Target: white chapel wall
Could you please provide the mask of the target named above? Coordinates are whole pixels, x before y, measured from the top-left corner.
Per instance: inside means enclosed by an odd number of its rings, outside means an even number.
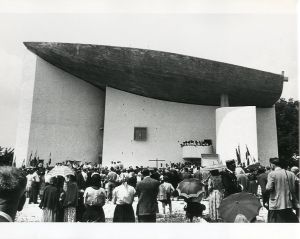
[[[212,139],[214,147],[216,142],[215,133],[215,111],[217,107],[213,106],[203,106],[163,101],[136,95],[110,88],[106,88],[105,122],[104,131],[103,158],[103,163],[109,165],[111,161],[122,161],[125,166],[148,166],[155,166],[155,162],[151,162],[148,160],[165,160],[162,164],[173,162],[178,162],[182,161],[182,150],[179,144],[186,140],[195,140]],[[134,127],[147,127],[147,141],[144,142],[134,141]]]
[[[57,68],[38,57],[37,60],[33,98],[32,111],[30,125],[30,132],[27,150],[27,155],[37,152],[38,156],[42,159],[48,160],[51,151],[52,165],[56,162],[67,160],[82,160],[93,162],[98,162],[98,157],[102,150],[102,130],[104,122],[104,110],[105,92],[80,79],[73,76]]]
[[[32,53],[26,50],[24,54],[23,65],[23,75],[20,87],[20,101],[18,111],[18,120],[16,140],[15,150],[14,157],[16,157],[16,166],[22,166],[23,161],[27,159],[28,155],[28,145],[30,132],[31,118],[33,98],[34,83],[35,79],[36,65],[36,56]]]
[[[231,159],[237,159],[236,150],[240,147],[241,159],[241,163],[246,163],[246,149],[247,147],[250,154],[249,160],[251,164],[258,161],[257,133],[256,110],[256,106],[245,106],[243,107],[221,107],[216,110],[216,133],[217,141],[216,150],[219,155],[221,161],[225,164],[225,161]]]
[[[258,140],[257,138],[258,144],[258,157],[259,159],[261,164],[266,166],[269,165],[269,159],[273,157],[278,157],[278,144],[277,135],[276,120],[275,107],[270,107],[272,108],[257,108],[257,132]]]

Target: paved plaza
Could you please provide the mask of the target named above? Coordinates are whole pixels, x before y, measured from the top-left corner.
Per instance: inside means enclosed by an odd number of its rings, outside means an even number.
[[[157,215],[157,222],[170,222],[174,223],[185,222],[189,222],[185,217],[184,205],[185,207],[186,203],[181,199],[177,200],[175,198],[172,202],[173,211],[171,217],[167,206],[166,211],[166,215],[162,214],[162,205],[160,202],[158,203],[159,207],[159,212]],[[28,204],[28,199],[23,210],[17,214],[16,222],[41,222],[42,214],[42,210],[38,206],[38,204]],[[106,222],[112,222],[113,215],[115,207],[114,203],[108,202],[103,207],[105,214],[106,218]],[[199,223],[208,223],[205,219],[208,216],[208,200],[203,200],[202,203],[206,206],[206,210],[203,213],[203,219],[201,218],[194,219],[194,222]],[[263,206],[260,210],[259,216],[257,216],[257,222],[266,222],[267,218],[267,211]],[[133,205],[134,211],[136,210],[137,200],[136,196]]]

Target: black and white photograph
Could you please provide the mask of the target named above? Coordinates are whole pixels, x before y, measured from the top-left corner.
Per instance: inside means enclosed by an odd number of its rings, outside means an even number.
[[[214,224],[215,228],[249,223],[254,224],[299,223],[299,127],[297,1],[247,1],[228,0],[220,1],[133,1],[94,1],[43,1],[29,0],[1,1],[0,6],[0,213],[0,221],[24,226],[45,225],[70,225],[74,228],[93,223],[93,228],[102,228],[99,224],[126,225],[130,228],[137,228],[141,225],[167,225],[176,229],[187,224],[194,228]]]

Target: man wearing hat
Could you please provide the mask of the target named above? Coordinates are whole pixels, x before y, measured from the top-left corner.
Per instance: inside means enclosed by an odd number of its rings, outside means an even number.
[[[234,159],[233,159],[226,161],[226,169],[221,174],[222,180],[225,190],[224,194],[224,198],[232,194],[236,193],[241,192],[242,188],[241,187],[238,183],[237,178],[235,174],[236,164]]]
[[[281,166],[279,158],[271,158],[270,161],[272,170],[268,175],[268,181],[266,186],[266,190],[270,193],[269,198],[269,205],[268,222],[274,223],[291,222],[298,222],[297,216],[293,213],[291,197],[293,191],[294,193],[295,187],[296,177],[293,173],[281,168]]]

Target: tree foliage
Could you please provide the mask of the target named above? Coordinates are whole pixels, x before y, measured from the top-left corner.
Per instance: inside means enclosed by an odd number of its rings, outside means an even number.
[[[277,131],[278,139],[278,146],[279,156],[284,162],[285,166],[292,166],[297,163],[294,155],[299,155],[299,126],[298,128],[299,120],[299,102],[292,99],[289,99],[287,102],[283,97],[275,104],[276,116]]]
[[[12,165],[14,154],[14,149],[10,148],[5,148],[0,146],[0,166],[7,165]]]

